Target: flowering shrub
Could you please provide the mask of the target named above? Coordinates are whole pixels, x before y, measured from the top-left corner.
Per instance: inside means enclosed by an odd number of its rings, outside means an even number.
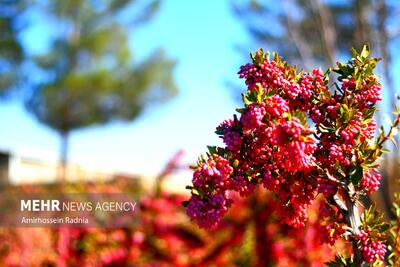
[[[369,58],[365,50],[345,65],[341,64],[334,71],[339,74],[337,84],[330,85],[327,71],[324,75],[320,70],[299,73],[276,56],[271,60],[260,51],[253,58],[253,63],[242,67],[239,75],[246,80],[248,91],[243,95],[244,105],[235,116],[217,126],[217,133],[224,143],[224,147],[210,147],[206,156],[200,158],[194,172],[190,200],[184,204],[190,217],[206,230],[193,227],[180,204],[187,196],[167,193],[161,188],[164,178],[178,167],[180,152],[171,161],[159,177],[155,191],[141,196],[138,225],[134,228],[96,229],[71,228],[49,229],[0,229],[0,266],[216,266],[324,266],[324,262],[331,261],[328,266],[379,266],[385,261],[392,266],[398,266],[400,257],[400,198],[397,194],[394,206],[396,218],[391,227],[382,222],[382,217],[372,206],[361,212],[362,200],[378,189],[380,180],[376,159],[382,154],[384,141],[392,139],[399,121],[398,114],[386,135],[381,131],[378,137],[374,137],[376,123],[372,120],[376,102],[380,99],[377,79],[372,72],[376,59]],[[103,185],[92,184],[84,190],[98,192],[120,192],[132,187],[137,191],[140,187],[130,185],[126,180]],[[43,187],[28,189],[34,192],[47,192]],[[342,252],[335,257],[335,250]]]
[[[376,124],[373,118],[377,101],[381,100],[380,92],[381,86],[373,72],[378,59],[369,57],[368,47],[359,54],[352,49],[353,58],[345,64],[338,63],[337,68],[323,72],[318,69],[308,72],[299,72],[275,54],[272,59],[261,50],[251,56],[252,62],[240,67],[239,77],[245,79],[247,91],[243,96],[244,107],[237,109],[239,114],[217,126],[216,132],[224,141],[225,147],[209,147],[207,154],[199,159],[193,173],[193,185],[187,187],[191,192],[191,198],[183,204],[187,207],[187,214],[202,228],[216,228],[224,216],[232,205],[232,192],[238,192],[243,196],[251,195],[258,184],[273,192],[277,213],[286,224],[293,227],[303,227],[307,220],[307,210],[313,203],[318,195],[323,195],[324,201],[321,206],[319,223],[326,232],[324,241],[332,245],[339,238],[345,238],[352,243],[353,255],[347,257],[339,255],[332,266],[343,264],[362,266],[382,263],[386,253],[386,233],[387,227],[374,209],[367,209],[361,217],[359,211],[361,198],[370,194],[378,189],[380,181],[379,166],[376,162],[383,152],[383,144],[387,139],[392,139],[399,121],[398,114],[386,136],[381,128],[378,138],[374,136]],[[331,84],[329,80],[332,72],[336,74],[336,81]]]
[[[249,198],[240,198],[238,194],[230,196],[236,208],[228,212],[220,224],[212,231],[199,230],[189,220],[180,204],[187,196],[179,194],[172,194],[163,190],[162,182],[173,172],[183,166],[179,163],[182,152],[178,152],[170,161],[158,177],[154,192],[148,192],[141,197],[138,224],[132,228],[115,228],[111,229],[91,228],[62,228],[56,229],[34,228],[0,229],[0,265],[17,267],[30,266],[96,266],[100,267],[113,266],[137,266],[141,267],[160,266],[276,266],[286,267],[291,266],[308,266],[319,267],[334,256],[327,244],[321,243],[320,226],[318,222],[318,208],[320,200],[315,201],[314,205],[307,211],[310,219],[304,227],[295,229],[279,223],[279,218],[275,215],[276,205],[271,199],[273,195],[264,189],[256,189]],[[119,178],[110,183],[102,184],[78,185],[86,191],[117,192],[122,190],[132,192],[138,192],[138,184]],[[23,192],[47,192],[48,188],[40,186],[22,188]],[[67,185],[70,190],[76,187]],[[64,186],[58,190],[66,190]]]
[[[143,197],[140,204],[140,220],[135,228],[115,228],[111,229],[91,228],[70,228],[66,227],[57,229],[33,228],[0,229],[0,266],[22,267],[27,266],[96,266],[100,267],[113,266],[136,266],[140,267],[161,266],[280,266],[284,267],[301,265],[306,266],[323,267],[322,262],[332,259],[333,255],[329,247],[321,243],[320,228],[317,222],[318,204],[307,211],[311,218],[304,227],[296,229],[278,223],[279,218],[274,214],[275,205],[271,200],[272,195],[264,190],[258,190],[248,199],[233,196],[235,209],[228,212],[214,232],[201,230],[191,224],[183,208],[180,204],[187,196],[168,193],[162,190],[157,194],[149,194]]]
[[[272,195],[264,190],[258,190],[248,199],[232,196],[236,209],[229,211],[219,225],[212,231],[205,231],[192,227],[183,210],[177,204],[185,197],[163,193],[159,196],[149,196],[141,202],[141,223],[134,235],[139,237],[130,249],[136,257],[131,259],[135,266],[284,266],[297,266],[301,264],[308,266],[322,267],[324,261],[332,259],[334,255],[326,244],[321,243],[321,237],[319,233],[320,227],[316,219],[316,207],[312,207],[308,212],[313,218],[304,227],[296,229],[278,223],[279,218],[274,214],[275,205],[271,200]]]

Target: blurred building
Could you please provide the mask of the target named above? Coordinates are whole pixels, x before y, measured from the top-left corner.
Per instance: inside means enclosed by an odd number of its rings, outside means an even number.
[[[59,164],[41,159],[24,155],[2,151],[0,151],[0,180],[2,184],[13,184],[36,183],[52,183],[56,182],[61,169]],[[108,181],[115,177],[115,174],[110,172],[97,171],[88,169],[76,164],[67,165],[66,175],[66,179],[68,182],[83,181]]]
[[[0,151],[0,185],[14,185],[18,186],[27,184],[48,185],[54,184],[59,181],[57,178],[62,170],[59,164],[54,161],[54,157],[46,157],[44,151],[34,151],[14,152]],[[71,164],[67,166],[66,175],[66,182],[69,183],[81,182],[85,183],[90,182],[100,182],[113,183],[114,181],[129,180],[129,184],[138,183],[143,190],[150,191],[154,189],[155,183],[158,178],[154,176],[137,175],[126,173],[121,173],[101,170],[103,171],[96,170],[76,164]],[[190,182],[191,173],[186,169],[182,170],[176,170],[167,174],[163,180],[163,189],[170,192],[181,193],[188,193],[184,186]]]

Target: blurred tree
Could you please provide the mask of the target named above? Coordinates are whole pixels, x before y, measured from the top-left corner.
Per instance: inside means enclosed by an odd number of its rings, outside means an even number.
[[[329,67],[334,66],[337,58],[343,56],[348,56],[349,46],[360,50],[365,43],[373,46],[375,51],[379,51],[379,56],[383,58],[383,67],[382,71],[386,85],[392,97],[395,93],[391,67],[392,52],[391,46],[395,41],[399,41],[400,29],[397,18],[400,11],[400,6],[398,1],[378,0],[327,1],[319,0],[284,0],[281,5],[275,5],[273,1],[251,0],[241,1],[233,0],[233,9],[244,24],[259,47],[266,47],[270,50],[279,51],[282,56],[294,61],[299,65],[307,69],[311,69],[317,66]]]
[[[269,50],[277,51],[285,58],[295,62],[301,67],[310,70],[317,66],[328,67],[334,66],[337,58],[347,57],[350,46],[360,50],[364,44],[369,44],[382,60],[381,71],[388,94],[388,102],[392,108],[396,103],[396,91],[394,79],[392,61],[396,45],[400,39],[400,25],[398,19],[400,8],[400,2],[388,0],[359,0],[343,1],[321,0],[284,0],[278,6],[274,1],[262,0],[232,0],[232,6],[235,13],[243,23],[257,45],[254,49],[265,46]],[[388,215],[390,212],[391,203],[388,178],[390,172],[393,176],[399,172],[398,165],[394,160],[389,172],[389,166],[382,167],[383,175],[387,179],[382,179],[381,195]],[[399,152],[397,148],[392,153],[393,158],[398,158]],[[383,121],[378,116],[378,122]]]
[[[24,52],[22,47],[17,38],[18,33],[22,29],[22,25],[18,23],[20,16],[19,16],[24,9],[26,4],[24,1],[14,0],[5,0],[0,2],[0,75],[0,96],[3,96],[11,91],[11,89],[15,89],[21,77],[18,70],[24,58]]]
[[[131,52],[128,43],[128,28],[132,29],[150,19],[159,7],[159,1],[155,0],[140,3],[130,0],[107,0],[97,1],[75,0],[56,0],[47,2],[42,6],[50,20],[59,28],[59,33],[54,39],[49,52],[35,57],[35,62],[46,75],[46,80],[35,88],[26,103],[27,107],[37,118],[41,122],[56,130],[61,136],[61,165],[64,173],[68,152],[68,137],[71,131],[95,124],[101,124],[116,120],[131,120],[138,116],[146,104],[166,100],[176,93],[176,87],[172,77],[172,70],[175,63],[167,58],[162,51],[157,51],[147,60],[133,64]],[[66,175],[62,172],[61,177]]]

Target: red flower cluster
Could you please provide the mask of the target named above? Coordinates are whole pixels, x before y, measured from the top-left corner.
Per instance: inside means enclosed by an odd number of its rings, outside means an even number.
[[[188,207],[188,214],[192,219],[197,221],[198,225],[205,228],[211,228],[216,226],[225,214],[232,203],[232,200],[227,197],[227,193],[223,194],[212,194],[202,197],[197,195],[193,195],[190,200]]]
[[[299,110],[292,101],[303,101],[310,98],[312,86],[312,75],[304,75],[304,79],[296,79],[296,75],[288,71],[288,66],[279,61],[271,61],[266,58],[258,65],[246,65],[241,68],[240,76],[246,78],[249,98],[238,119],[224,121],[217,129],[227,148],[211,152],[206,159],[199,161],[193,177],[192,197],[189,202],[187,211],[190,217],[198,222],[201,227],[215,226],[225,213],[231,202],[227,195],[228,191],[235,191],[243,195],[249,195],[257,184],[262,184],[270,190],[276,192],[277,200],[282,208],[278,212],[288,224],[295,226],[303,226],[306,219],[306,210],[315,197],[317,190],[317,185],[314,180],[308,178],[313,170],[314,154],[316,147],[315,140],[310,136],[313,132],[301,123],[299,118],[293,115]],[[272,93],[275,89],[279,93]],[[262,88],[255,86],[261,84]]]
[[[333,95],[328,91],[326,86],[320,83],[316,83],[314,90],[319,96],[313,99],[315,103],[310,110],[310,117],[316,125],[317,134],[320,141],[315,154],[319,166],[327,171],[340,181],[346,178],[342,174],[350,173],[352,169],[357,168],[363,161],[358,153],[360,146],[365,145],[374,138],[376,124],[372,117],[375,109],[373,105],[380,99],[379,93],[380,86],[373,74],[369,74],[362,83],[358,87],[354,79],[342,79],[341,91],[336,91]],[[380,175],[370,175],[368,170],[366,170],[362,181],[358,186],[367,193],[375,192],[379,185]],[[332,195],[336,192],[332,190]]]
[[[243,140],[242,137],[239,132],[237,128],[236,130],[234,125],[233,120],[225,120],[219,127],[220,131],[222,131],[226,133],[222,136],[223,142],[224,142],[226,146],[228,151],[232,153],[240,153],[240,152],[242,145]]]
[[[205,192],[210,190],[209,189],[215,186],[215,191],[219,193],[223,192],[224,187],[228,186],[230,176],[233,172],[233,168],[229,165],[229,161],[217,155],[213,158],[209,157],[205,163],[204,161],[200,168],[195,171],[193,177],[193,184],[196,188],[201,190]]]
[[[377,169],[373,169],[363,174],[360,184],[360,187],[367,191],[368,193],[372,193],[377,191],[379,188],[381,176]]]
[[[360,230],[360,232],[357,236],[361,243],[363,248],[362,251],[365,262],[366,261],[369,263],[373,263],[378,260],[382,261],[384,259],[386,252],[386,245],[381,242],[381,241],[372,239],[369,234],[372,230],[371,229],[367,229],[367,231],[363,230]]]
[[[381,100],[380,93],[381,87],[373,73],[377,59],[368,59],[368,50],[364,49],[361,54],[354,53],[354,58],[346,64],[338,64],[338,68],[333,70],[339,74],[338,81],[333,89],[328,87],[329,72],[324,74],[319,68],[310,73],[304,72],[296,73],[296,69],[283,61],[275,54],[272,60],[260,50],[252,58],[253,62],[240,67],[239,77],[244,78],[247,86],[247,93],[243,95],[244,107],[237,110],[240,114],[239,118],[235,115],[233,120],[224,121],[217,129],[216,133],[222,138],[226,146],[222,148],[211,147],[205,158],[199,161],[193,176],[192,196],[187,205],[187,214],[202,227],[215,227],[232,203],[228,196],[230,191],[238,191],[242,197],[252,193],[255,187],[260,184],[274,193],[277,206],[277,213],[285,223],[293,227],[303,226],[307,218],[306,210],[312,204],[318,193],[322,193],[326,200],[326,209],[336,204],[337,210],[328,214],[328,219],[324,219],[327,234],[325,241],[331,244],[345,233],[346,225],[350,227],[345,205],[357,206],[357,201],[351,200],[356,190],[360,194],[369,194],[378,190],[380,178],[375,161],[380,154],[381,144],[374,140],[376,123],[373,119],[376,101]],[[313,121],[315,129],[311,129],[308,124],[308,118]]]

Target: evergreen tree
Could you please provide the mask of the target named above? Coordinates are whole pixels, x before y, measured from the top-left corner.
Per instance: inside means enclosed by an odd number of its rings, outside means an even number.
[[[128,121],[136,118],[147,104],[165,100],[172,96],[176,93],[176,87],[172,77],[174,62],[168,59],[161,50],[154,52],[152,56],[143,62],[133,62],[131,52],[128,45],[128,31],[149,20],[157,10],[159,6],[159,1],[152,1],[145,4],[130,0],[109,0],[97,1],[75,0],[55,0],[47,2],[43,7],[49,19],[60,26],[60,34],[54,38],[50,49],[47,53],[34,57],[35,62],[46,75],[46,79],[39,85],[35,87],[34,92],[27,100],[27,108],[41,122],[57,131],[62,138],[61,149],[61,163],[65,168],[68,152],[68,138],[71,131],[95,124],[102,124],[116,120]]]
[[[400,26],[397,19],[400,6],[397,1],[379,0],[326,1],[318,0],[284,0],[278,5],[273,1],[251,0],[243,1],[233,1],[232,5],[235,12],[241,20],[258,46],[279,51],[281,55],[295,62],[303,68],[310,69],[319,66],[329,67],[334,66],[337,59],[348,56],[348,46],[359,50],[367,43],[376,51],[378,56],[384,59],[382,71],[386,85],[393,97],[395,93],[393,78],[391,73],[392,55],[390,46],[399,41]]]

